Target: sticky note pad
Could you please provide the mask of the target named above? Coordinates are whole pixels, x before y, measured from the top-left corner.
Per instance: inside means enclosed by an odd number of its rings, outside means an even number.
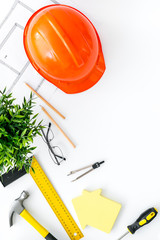
[[[102,196],[101,194],[102,190],[98,188],[98,190],[91,192],[85,190],[83,191],[81,196],[78,197],[73,199],[72,202],[78,217],[80,223],[83,230],[87,225],[88,225],[96,228],[109,234],[113,226],[121,208],[121,204]]]

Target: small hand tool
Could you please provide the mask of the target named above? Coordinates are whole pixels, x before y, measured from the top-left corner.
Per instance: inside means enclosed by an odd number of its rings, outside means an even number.
[[[19,198],[15,199],[14,203],[10,211],[9,218],[9,220],[10,228],[13,224],[13,217],[14,213],[16,213],[20,215],[22,217],[34,227],[46,240],[58,240],[51,234],[42,226],[35,220],[25,208],[23,205],[24,200],[28,198],[29,196],[29,194],[25,191],[23,191],[20,196]]]
[[[84,236],[80,229],[73,218],[55,189],[44,172],[40,165],[36,159],[34,155],[33,157],[32,164],[30,170],[30,174],[39,189],[45,198],[51,208],[59,220],[68,235],[71,240],[78,240],[84,237]],[[34,169],[34,172],[31,170]]]
[[[99,168],[101,165],[102,164],[106,161],[100,161],[102,162],[97,162],[95,163],[82,168],[72,171],[66,176],[68,176],[75,173],[88,168],[92,168],[83,174],[77,177],[76,179],[72,180],[72,182],[73,182],[84,176],[97,168]]]
[[[133,234],[139,229],[145,225],[151,222],[156,216],[158,212],[156,208],[151,208],[142,213],[136,221],[132,224],[128,226],[127,227],[128,231],[119,238],[116,240],[120,240],[124,237],[130,232],[132,234]]]

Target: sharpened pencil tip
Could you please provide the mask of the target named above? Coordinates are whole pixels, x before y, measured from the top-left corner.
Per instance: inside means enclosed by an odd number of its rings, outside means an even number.
[[[30,88],[32,87],[27,83],[25,81],[25,85]]]

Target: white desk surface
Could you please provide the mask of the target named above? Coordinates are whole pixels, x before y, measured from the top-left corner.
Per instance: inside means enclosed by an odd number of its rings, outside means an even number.
[[[35,139],[36,148],[35,155],[78,224],[78,220],[71,202],[72,198],[80,195],[83,189],[92,190],[103,188],[103,195],[121,203],[122,207],[121,211],[110,234],[104,233],[89,226],[83,231],[85,240],[115,240],[126,231],[126,226],[134,221],[146,209],[153,206],[160,210],[160,192],[159,188],[160,180],[160,73],[160,0],[83,0],[73,1],[65,0],[60,2],[76,7],[90,18],[97,29],[101,39],[106,65],[106,72],[96,86],[85,92],[74,95],[67,95],[59,90],[55,91],[55,87],[47,82],[38,91],[67,116],[65,121],[61,120],[56,114],[46,107],[51,114],[69,134],[77,145],[75,151],[59,131],[53,127],[55,134],[55,143],[61,147],[68,160],[59,167],[52,163],[46,146],[40,138]],[[41,240],[41,236],[26,222],[17,215],[14,219],[14,227],[8,228],[8,214],[10,206],[14,199],[18,197],[22,190],[27,190],[30,194],[30,198],[26,200],[25,205],[29,212],[43,225],[60,240],[68,240],[68,237],[29,175],[27,175],[5,188],[0,185],[0,240],[7,240]],[[125,239],[143,240],[160,240],[160,214],[156,219],[149,225],[138,231],[135,236],[129,234]],[[28,96],[29,91],[23,82],[25,81],[35,87],[38,82],[36,78],[41,79],[30,65],[13,91],[14,95],[20,100],[23,95]],[[107,160],[103,166],[77,182],[71,183],[72,177],[67,177],[68,171],[102,160]],[[11,22],[20,22],[24,27],[28,14],[19,6],[20,15],[15,13],[11,16],[15,20],[8,20],[0,30],[0,40],[2,41],[5,36],[6,31],[10,29]],[[0,18],[1,22],[14,2],[13,0],[0,0]],[[40,2],[43,6],[45,1],[22,0],[35,10]],[[40,112],[40,117],[48,124],[48,119],[41,111],[39,105],[41,101],[37,99],[37,106],[35,110]],[[4,69],[0,69],[2,86],[8,79],[5,74],[9,74]],[[13,55],[18,63],[18,53]]]

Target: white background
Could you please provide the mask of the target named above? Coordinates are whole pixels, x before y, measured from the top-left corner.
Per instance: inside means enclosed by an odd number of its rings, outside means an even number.
[[[50,113],[70,136],[77,145],[75,151],[59,131],[53,127],[55,135],[55,144],[60,145],[68,160],[59,167],[54,165],[49,156],[47,148],[39,137],[34,144],[38,146],[35,155],[77,222],[78,220],[71,201],[75,197],[81,195],[82,190],[86,189],[91,191],[99,188],[103,190],[103,195],[122,204],[122,208],[110,235],[88,226],[83,232],[86,240],[115,240],[126,231],[126,226],[134,221],[146,209],[153,206],[160,210],[160,192],[159,188],[160,180],[159,168],[160,154],[160,47],[160,0],[81,0],[71,1],[59,1],[75,7],[88,16],[97,29],[101,39],[106,65],[106,71],[100,81],[94,87],[87,91],[76,95],[68,95],[58,90],[52,85],[46,82],[39,92],[55,106],[66,115],[66,120],[62,120],[38,99],[36,111],[40,111],[40,117],[48,124],[48,119],[40,110],[39,104],[43,104]],[[31,197],[25,201],[25,205],[28,211],[43,225],[60,240],[68,240],[68,237],[29,175],[27,175],[5,188],[0,185],[0,240],[26,240],[30,239],[38,240],[43,239],[31,226],[18,216],[14,217],[14,226],[10,229],[8,225],[8,214],[11,203],[17,198],[24,189],[29,191]],[[156,219],[149,225],[138,231],[135,236],[129,235],[124,239],[149,240],[160,240],[160,214]],[[106,162],[103,166],[77,182],[71,183],[72,176],[67,178],[67,172],[104,159]],[[13,91],[14,95],[19,99],[24,95],[28,96],[29,92],[23,82],[25,81],[35,86],[37,82],[36,78],[40,78],[31,66],[23,76],[20,82]],[[0,22],[3,20],[13,3],[13,0],[0,0]],[[28,15],[20,9],[19,14],[15,14],[14,18],[24,26]],[[36,10],[39,2],[43,6],[45,1],[29,1],[25,2]],[[0,68],[2,87],[7,79],[5,70]],[[5,36],[5,29],[11,29],[7,21],[4,29],[0,29],[0,40]],[[15,60],[21,56],[14,54]]]

